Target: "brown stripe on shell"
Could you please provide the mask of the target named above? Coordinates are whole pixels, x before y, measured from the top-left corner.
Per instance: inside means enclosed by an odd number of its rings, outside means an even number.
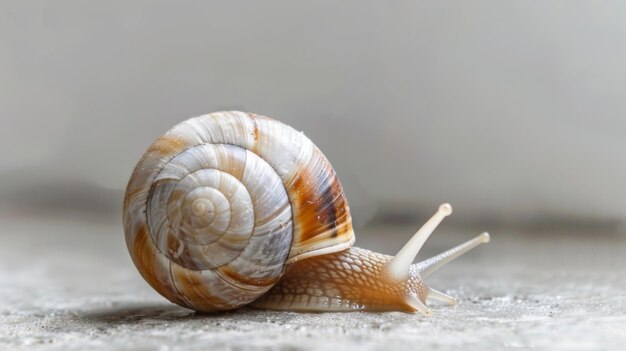
[[[159,270],[157,260],[158,251],[154,250],[152,244],[152,239],[148,236],[147,227],[144,225],[139,228],[132,247],[132,258],[139,271],[142,276],[152,287],[169,300],[178,304],[183,304],[183,302],[179,297],[175,287],[171,283],[171,278],[162,276],[168,272],[163,272]]]
[[[334,238],[347,233],[348,228],[351,224],[351,220],[348,215],[349,208],[345,196],[344,192],[339,180],[333,172],[334,178],[330,186],[324,194],[324,200],[334,204],[334,210],[333,220],[335,224],[335,232],[330,236]]]
[[[315,181],[306,170],[302,170],[293,182],[293,188],[295,191],[291,193],[292,201],[296,201],[296,207],[299,209],[294,220],[300,229],[298,234],[302,241],[307,241],[319,234],[319,230],[322,223],[320,220],[323,214],[318,214],[318,208],[325,209],[331,208],[334,213],[334,207],[330,204],[320,206],[319,200],[315,196],[316,185]],[[326,226],[327,224],[322,225]]]
[[[326,237],[330,237],[334,238],[345,233],[350,225],[350,217],[347,215],[348,207],[342,187],[330,165],[327,165],[328,169],[329,177],[324,183],[320,184],[319,180],[312,175],[306,167],[299,172],[293,182],[291,195],[296,204],[298,210],[295,214],[295,221],[299,227],[298,237],[301,243],[309,241],[314,239],[319,240],[318,235],[322,234]]]
[[[151,187],[146,185],[148,180],[152,181],[154,176],[154,169],[149,167],[139,167],[149,158],[154,158],[154,152],[161,156],[173,153],[173,154],[177,154],[180,150],[184,149],[187,144],[184,140],[166,135],[159,137],[152,145],[151,144],[138,162],[128,183],[124,203],[124,213],[133,198],[134,200],[142,191],[146,191]]]
[[[208,312],[235,308],[239,305],[231,304],[215,296],[203,280],[199,271],[191,271],[176,265],[171,265],[171,272],[173,280],[176,282],[176,287],[180,292],[185,301],[182,305],[187,306],[199,311]]]
[[[183,150],[187,144],[185,140],[172,136],[166,134],[157,139],[148,149],[145,154],[149,154],[156,151],[163,155],[174,153],[178,153],[178,151]]]

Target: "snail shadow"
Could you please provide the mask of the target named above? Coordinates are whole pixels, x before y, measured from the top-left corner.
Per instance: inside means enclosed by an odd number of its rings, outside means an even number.
[[[121,324],[152,323],[185,321],[220,318],[226,315],[241,314],[240,310],[208,314],[196,312],[176,305],[164,303],[155,303],[151,304],[132,304],[119,306],[103,309],[98,309],[85,312],[80,312],[76,314],[78,319],[85,323],[92,324]]]

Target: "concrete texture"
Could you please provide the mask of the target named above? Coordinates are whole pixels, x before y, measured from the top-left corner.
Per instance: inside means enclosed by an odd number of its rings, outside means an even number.
[[[460,349],[617,350],[626,345],[626,240],[624,236],[595,233],[523,233],[502,229],[492,231],[492,243],[481,247],[432,276],[428,284],[459,298],[460,304],[453,307],[432,303],[433,317],[425,318],[418,314],[390,313],[306,313],[272,312],[246,309],[213,315],[198,314],[171,304],[158,295],[142,280],[129,259],[118,219],[91,218],[85,215],[45,217],[3,210],[0,255],[0,350],[80,350],[84,349],[183,350],[241,350],[245,349],[286,350],[334,349],[339,350]],[[399,226],[371,228],[357,232],[357,245],[392,254],[416,228]],[[452,229],[444,224],[429,241],[421,258],[434,254],[475,235],[475,231]]]

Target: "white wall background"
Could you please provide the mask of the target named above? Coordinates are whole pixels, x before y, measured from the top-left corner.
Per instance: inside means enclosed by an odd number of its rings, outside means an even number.
[[[444,200],[456,206],[457,216],[503,222],[538,221],[546,217],[583,222],[626,220],[626,2],[549,1],[545,2],[470,1],[55,1],[0,1],[0,190],[5,194],[49,186],[69,192],[76,183],[121,191],[141,153],[159,134],[185,118],[216,110],[239,109],[272,116],[304,131],[328,155],[343,181],[357,221],[368,219],[375,210],[409,212],[433,209]]]

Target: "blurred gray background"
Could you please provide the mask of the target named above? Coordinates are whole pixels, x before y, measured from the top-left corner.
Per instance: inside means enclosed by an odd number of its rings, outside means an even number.
[[[164,131],[184,119],[217,110],[236,109],[269,115],[305,132],[331,160],[343,183],[358,227],[374,218],[402,222],[431,212],[444,200],[454,204],[456,223],[485,223],[532,227],[561,226],[572,229],[593,226],[619,232],[626,215],[626,163],[623,156],[626,149],[626,21],[626,3],[618,1],[591,2],[583,1],[543,2],[461,1],[223,1],[0,1],[0,196],[4,205],[18,209],[87,211],[119,215],[124,187],[132,169],[147,146]]]

